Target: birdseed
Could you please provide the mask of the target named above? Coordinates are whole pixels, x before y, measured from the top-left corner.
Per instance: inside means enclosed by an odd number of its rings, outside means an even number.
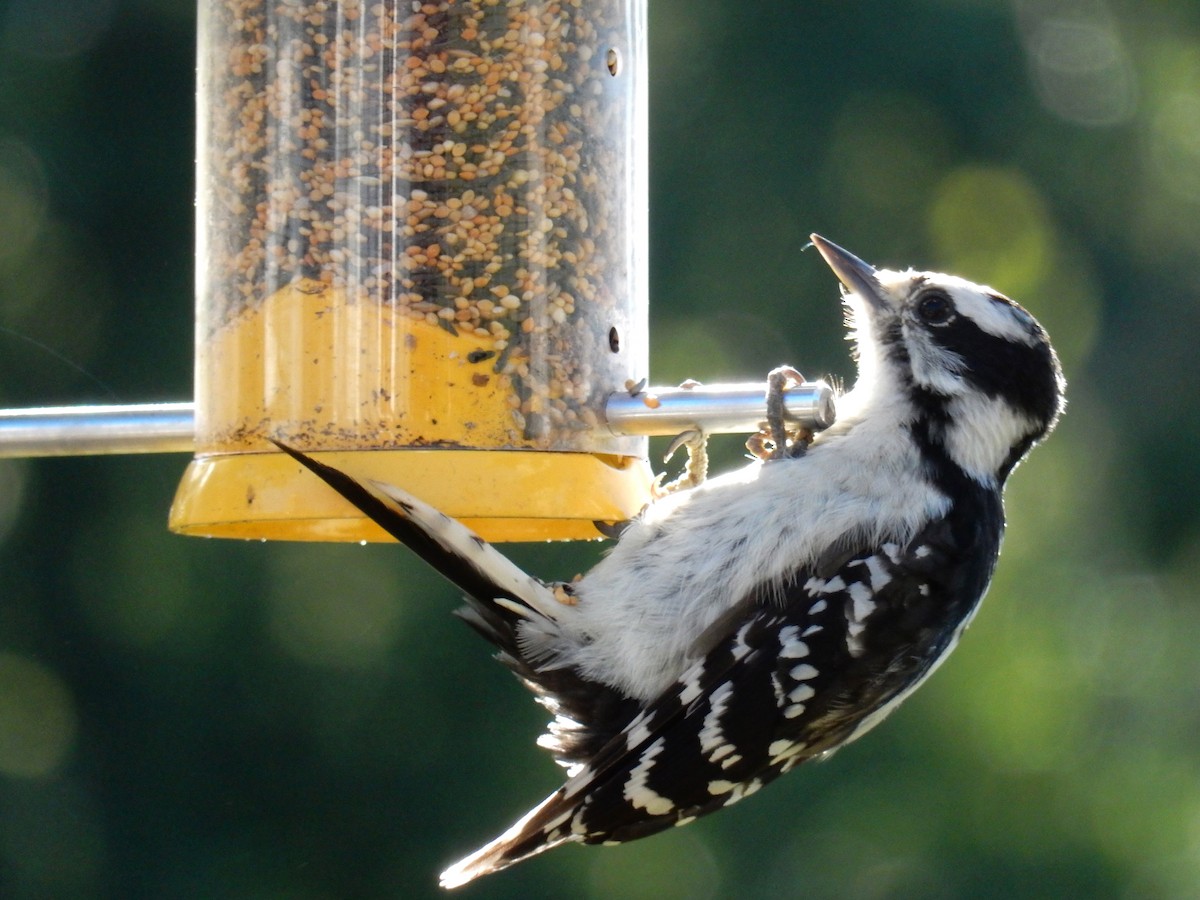
[[[255,314],[266,300],[288,285],[309,284],[348,305],[372,303],[387,307],[393,321],[423,323],[472,341],[475,374],[502,378],[517,401],[505,400],[513,426],[502,445],[627,452],[638,445],[595,432],[595,411],[614,387],[645,374],[644,256],[637,216],[639,165],[628,149],[640,99],[633,87],[628,4],[611,0],[443,0],[439,2],[297,2],[290,0],[227,0],[202,7],[201,227],[204,231],[202,322],[211,336]],[[412,368],[426,364],[410,341]]]

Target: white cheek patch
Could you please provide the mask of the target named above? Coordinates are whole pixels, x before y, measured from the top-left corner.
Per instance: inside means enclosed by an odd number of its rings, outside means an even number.
[[[926,334],[918,329],[906,328],[905,342],[909,350],[911,371],[916,384],[945,396],[960,395],[964,390],[964,381],[960,375],[965,365],[961,357],[936,343]]]
[[[952,425],[947,430],[945,437],[947,450],[952,460],[979,483],[993,482],[997,473],[1006,460],[1014,445],[1037,428],[1033,421],[1015,410],[1000,398],[990,398],[982,394],[971,393],[952,401],[949,412]]]

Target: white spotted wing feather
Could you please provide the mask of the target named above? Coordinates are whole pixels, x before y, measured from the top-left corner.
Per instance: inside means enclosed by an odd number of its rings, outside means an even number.
[[[754,610],[575,773],[569,781],[505,834],[442,874],[444,886],[452,887],[564,842],[619,842],[645,836],[735,803],[805,760],[824,755],[866,732],[925,678],[952,647],[974,604],[947,594],[961,578],[975,579],[972,547],[963,547],[944,521],[918,535],[903,549],[893,545],[876,554],[847,554],[833,570],[800,572],[779,598],[754,597]],[[886,628],[866,630],[862,626],[873,617],[887,618]]]

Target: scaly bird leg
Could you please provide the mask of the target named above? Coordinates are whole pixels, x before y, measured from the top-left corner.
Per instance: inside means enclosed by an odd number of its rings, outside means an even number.
[[[677,491],[696,487],[706,480],[708,469],[707,436],[701,428],[693,428],[685,431],[676,436],[669,445],[664,456],[664,463],[668,463],[681,446],[687,448],[687,462],[683,471],[678,478],[665,485],[655,485],[654,492],[657,498]],[[700,382],[689,379],[680,385],[681,388],[690,389],[700,386]]]
[[[780,366],[768,373],[768,388],[766,394],[766,418],[759,431],[747,441],[747,448],[755,457],[768,461],[796,457],[804,454],[813,433],[805,429],[799,429],[789,432],[785,418],[784,395],[787,388],[803,384],[804,376],[791,366]]]

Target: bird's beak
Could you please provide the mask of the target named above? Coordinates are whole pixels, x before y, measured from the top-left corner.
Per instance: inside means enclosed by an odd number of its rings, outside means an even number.
[[[878,309],[887,309],[888,305],[884,297],[874,268],[848,251],[814,233],[810,235],[813,244],[848,291],[857,295],[870,305]]]

